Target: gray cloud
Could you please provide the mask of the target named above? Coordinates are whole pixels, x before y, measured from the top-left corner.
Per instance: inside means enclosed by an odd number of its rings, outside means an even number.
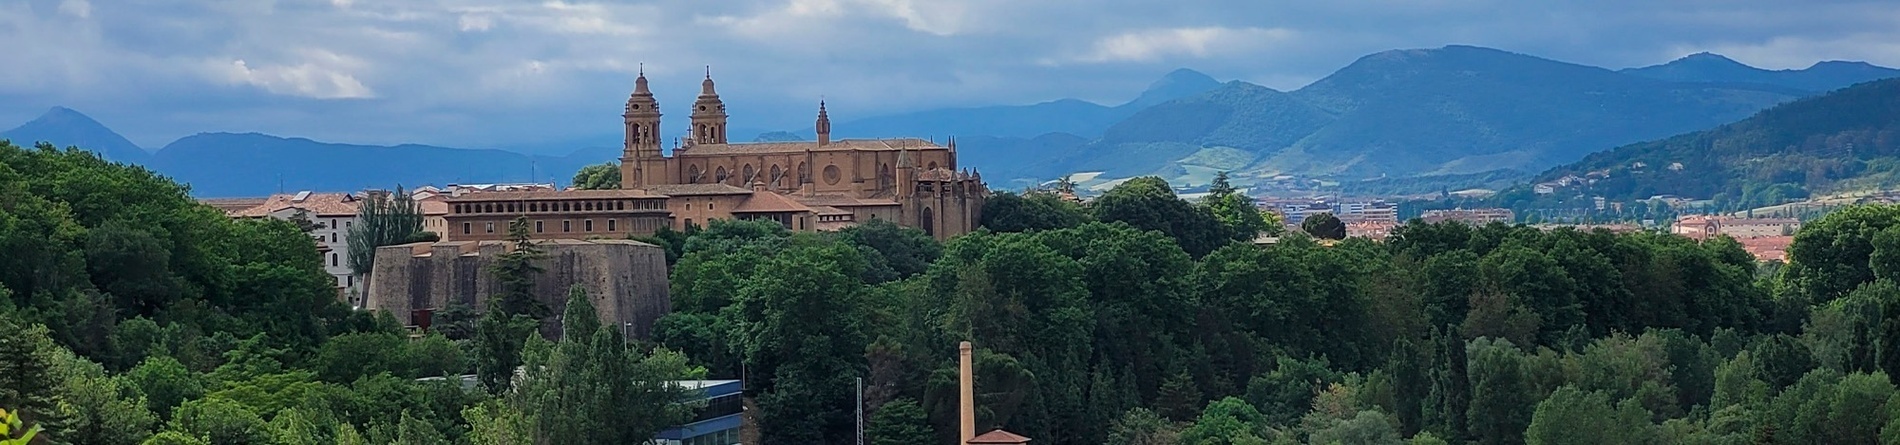
[[[66,105],[85,111],[149,147],[198,131],[254,131],[359,143],[419,142],[467,146],[498,146],[539,141],[612,140],[620,104],[642,62],[664,106],[680,110],[689,102],[709,64],[739,128],[774,129],[808,126],[813,101],[826,96],[838,120],[938,106],[1035,102],[1071,96],[1111,104],[1129,99],[1156,76],[1181,66],[1285,89],[1297,88],[1370,52],[1469,43],[1613,68],[1659,63],[1696,51],[1715,51],[1765,68],[1798,68],[1826,59],[1864,60],[1894,67],[1900,58],[1900,10],[1886,1],[1624,0],[1529,2],[1505,0],[1351,0],[1332,2],[1207,0],[721,0],[589,1],[443,0],[379,1],[354,0],[30,0],[0,3],[0,58],[13,67],[0,73],[0,127],[29,118],[49,105]]]

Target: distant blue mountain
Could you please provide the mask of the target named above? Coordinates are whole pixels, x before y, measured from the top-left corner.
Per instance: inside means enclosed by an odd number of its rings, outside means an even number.
[[[1099,136],[1103,130],[1149,106],[1202,93],[1220,87],[1220,82],[1205,74],[1188,69],[1177,69],[1154,82],[1134,100],[1115,106],[1107,106],[1077,99],[1063,99],[1029,105],[1016,105],[936,109],[841,122],[834,128],[838,133],[851,137],[966,137],[983,136],[1029,138],[1049,133],[1066,133],[1090,137]]]
[[[584,150],[565,156],[532,156],[494,149],[466,149],[420,145],[378,146],[326,143],[300,138],[287,138],[255,133],[205,133],[181,138],[159,150],[146,166],[191,186],[195,196],[204,197],[257,196],[277,191],[311,190],[344,191],[407,185],[506,182],[567,182],[574,172],[584,165],[612,160],[618,155],[612,149]]]
[[[29,147],[41,142],[47,142],[62,148],[76,146],[97,153],[109,160],[133,163],[143,163],[151,158],[151,154],[95,120],[77,111],[63,107],[53,107],[37,118],[18,127],[0,133],[0,139],[10,140],[16,145]]]
[[[1704,52],[1690,55],[1664,64],[1638,68],[1625,69],[1620,72],[1657,79],[1681,82],[1697,82],[1770,85],[1803,90],[1809,92],[1826,92],[1869,81],[1900,77],[1900,70],[1873,65],[1865,62],[1823,61],[1801,70],[1767,70],[1750,66],[1717,54]]]

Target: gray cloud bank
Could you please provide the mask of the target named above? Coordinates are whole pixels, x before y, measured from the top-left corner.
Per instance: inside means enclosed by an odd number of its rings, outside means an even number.
[[[1900,65],[1900,10],[1890,1],[1695,0],[1676,1],[1352,0],[1339,1],[1181,0],[665,0],[638,2],[471,0],[18,0],[0,3],[0,112],[0,127],[22,122],[54,104],[81,109],[150,148],[198,131],[255,131],[351,143],[413,142],[478,147],[570,140],[610,140],[634,74],[644,66],[673,124],[680,124],[708,64],[739,128],[786,129],[808,125],[816,100],[827,97],[835,120],[940,106],[1025,103],[1072,97],[1114,104],[1128,99],[1156,77],[1181,66],[1283,89],[1295,89],[1370,52],[1468,43],[1610,68],[1656,64],[1693,52],[1712,51],[1764,68],[1802,68],[1820,60],[1863,60],[1887,66]]]

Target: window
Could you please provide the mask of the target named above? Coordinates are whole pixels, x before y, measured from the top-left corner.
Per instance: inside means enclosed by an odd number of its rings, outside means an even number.
[[[536,220],[535,223],[535,229],[536,233],[542,233],[544,228],[544,222]]]
[[[339,255],[333,251],[330,255],[330,267],[339,267]]]
[[[593,221],[590,219],[584,221],[584,231],[588,232],[592,232],[594,229]]]
[[[491,222],[487,222],[485,225],[485,229],[486,233],[494,233],[495,223]]]
[[[350,221],[346,220],[345,222],[344,220],[344,226],[346,229],[350,227],[352,223],[352,221]]]
[[[562,223],[562,230],[565,234],[565,232],[571,232],[571,221],[564,220]]]
[[[472,233],[471,228],[471,223],[465,222],[463,225],[463,232],[464,234],[468,234]]]
[[[338,227],[338,220],[334,218],[331,218],[329,226],[330,228],[334,228]]]
[[[345,276],[346,280],[346,287],[353,287],[354,283],[353,279],[353,275],[347,275]]]
[[[338,236],[336,232],[331,232],[329,238],[329,242],[334,243],[338,242]]]
[[[607,231],[612,232],[617,230],[616,225],[618,219],[608,219],[607,222]]]

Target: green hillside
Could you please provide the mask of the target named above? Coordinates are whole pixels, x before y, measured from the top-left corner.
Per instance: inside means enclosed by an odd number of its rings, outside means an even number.
[[[1487,48],[1450,46],[1444,48],[1388,51],[1369,55],[1302,89],[1287,93],[1243,82],[1231,82],[1215,90],[1153,106],[1107,129],[1101,138],[1057,165],[1069,171],[1105,171],[1110,178],[1153,173],[1195,184],[1200,159],[1245,160],[1244,165],[1220,168],[1236,171],[1237,182],[1280,174],[1333,177],[1341,180],[1471,174],[1505,169],[1532,172],[1575,160],[1599,149],[1720,125],[1807,93],[1786,87],[1732,82],[1674,82]]]
[[[1539,177],[1544,180],[1605,170],[1610,176],[1589,186],[1589,193],[1616,199],[1636,199],[1664,193],[1697,198],[1722,198],[1764,201],[1774,196],[1797,197],[1812,193],[1892,187],[1900,184],[1900,78],[1861,84],[1821,96],[1791,102],[1761,112],[1745,120],[1707,130],[1622,147],[1589,156],[1579,162],[1550,170]]]

